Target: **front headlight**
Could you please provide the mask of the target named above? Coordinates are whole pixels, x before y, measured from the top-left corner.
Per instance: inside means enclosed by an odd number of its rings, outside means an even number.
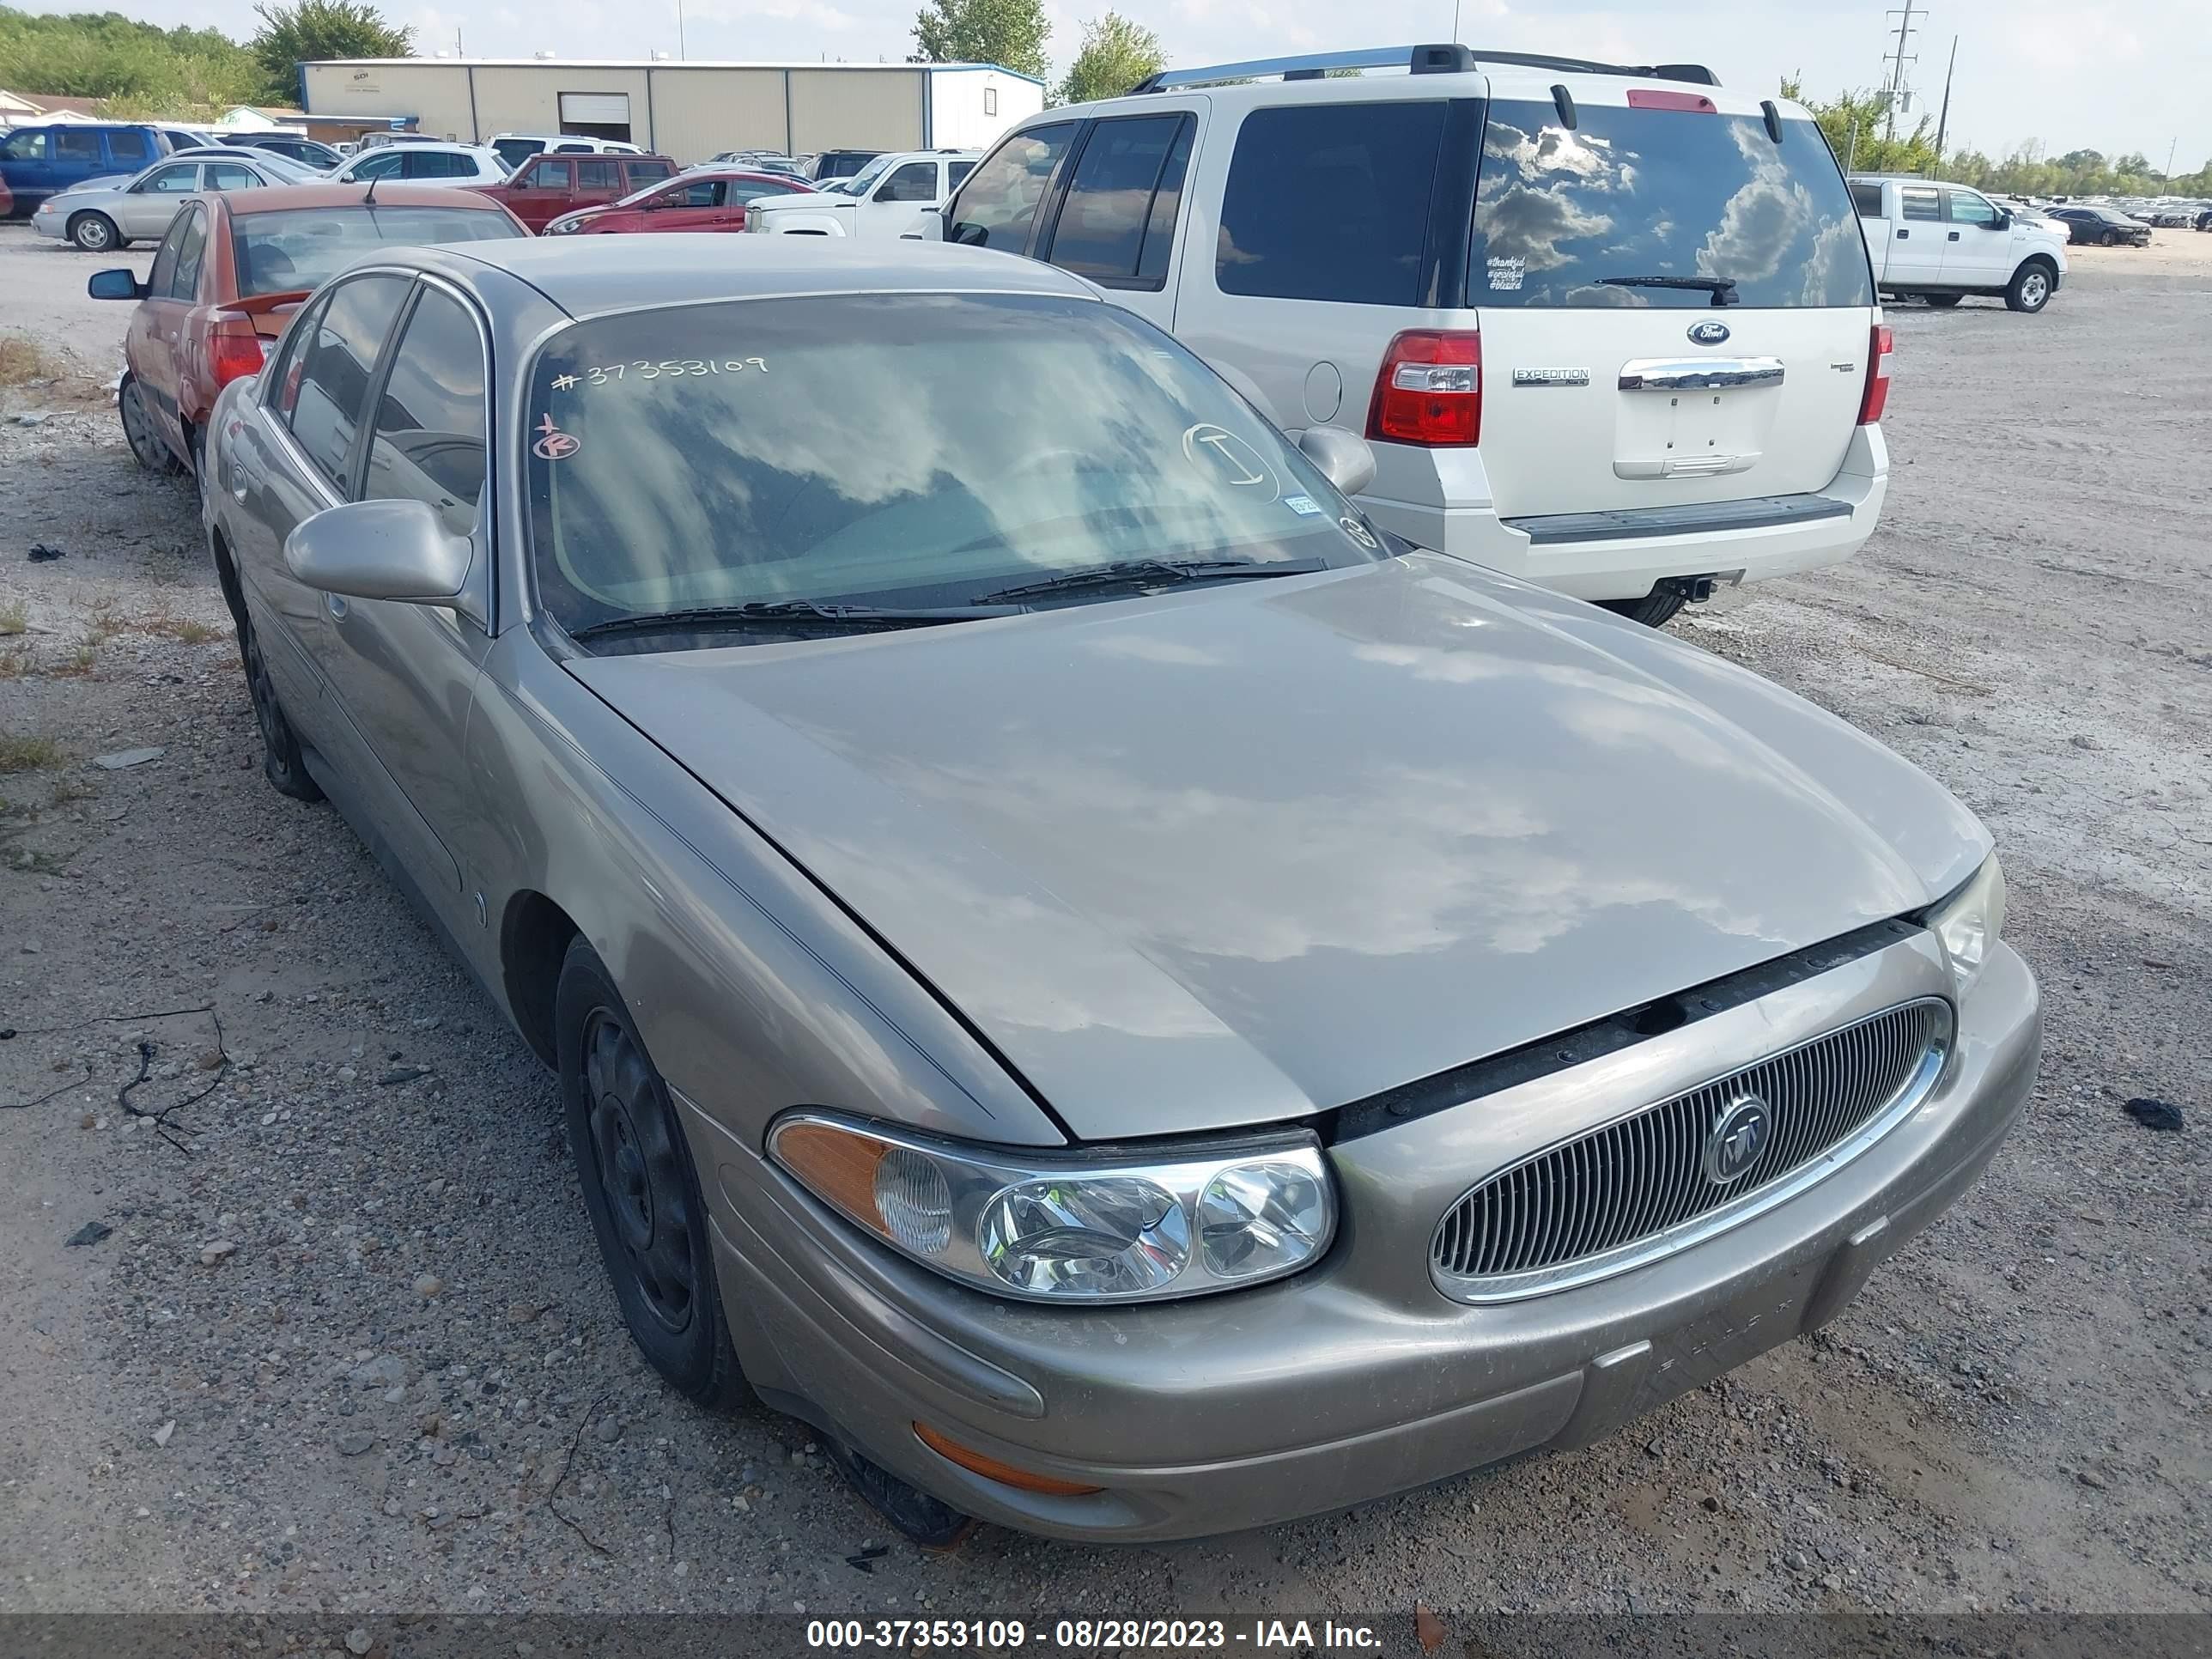
[[[1316,1138],[1306,1132],[1250,1138],[1207,1149],[1098,1158],[966,1146],[811,1111],[779,1120],[767,1143],[774,1161],[840,1213],[928,1267],[990,1292],[1044,1301],[1091,1303],[1182,1297],[1278,1279],[1318,1259],[1334,1237],[1334,1188]]]
[[[1941,942],[1950,963],[1957,994],[1962,997],[1977,980],[2001,934],[2005,916],[2006,887],[2000,860],[1992,853],[1968,881],[1928,914],[1928,925]]]

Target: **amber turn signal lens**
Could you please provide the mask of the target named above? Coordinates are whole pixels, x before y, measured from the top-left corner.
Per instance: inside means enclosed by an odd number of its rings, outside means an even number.
[[[779,1157],[817,1194],[858,1218],[864,1218],[882,1230],[874,1191],[876,1172],[888,1149],[884,1142],[855,1132],[810,1124],[794,1124],[781,1132],[775,1148]]]
[[[926,1445],[951,1462],[987,1479],[1021,1490],[1056,1496],[1091,1495],[1103,1490],[1099,1486],[1072,1482],[1026,1472],[963,1446],[918,1420],[912,1425],[915,1436]]]

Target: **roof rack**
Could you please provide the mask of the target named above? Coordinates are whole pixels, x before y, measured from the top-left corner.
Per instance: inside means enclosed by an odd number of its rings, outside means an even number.
[[[1332,72],[1403,67],[1414,75],[1475,71],[1486,64],[1544,69],[1556,72],[1599,74],[1662,79],[1718,86],[1717,78],[1709,68],[1698,64],[1623,65],[1547,55],[1479,50],[1453,43],[1308,54],[1156,72],[1131,89],[1132,94],[1275,76],[1285,80],[1320,79]]]

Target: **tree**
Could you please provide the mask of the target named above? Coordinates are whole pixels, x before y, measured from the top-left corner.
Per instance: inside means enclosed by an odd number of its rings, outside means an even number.
[[[1043,79],[1050,68],[1043,46],[1051,29],[1040,0],[932,0],[917,15],[914,33],[920,50],[917,61],[934,63],[965,62],[988,63]]]
[[[263,23],[248,46],[260,64],[270,94],[288,101],[297,95],[297,64],[333,58],[412,56],[412,29],[388,24],[380,11],[364,0],[297,0],[289,6],[277,0],[260,0],[254,9]]]
[[[1164,56],[1155,33],[1110,10],[1084,26],[1083,42],[1057,92],[1060,102],[1073,103],[1122,95],[1164,66]]]
[[[2106,159],[2100,151],[2092,149],[2076,149],[2055,158],[2057,166],[2072,172],[2100,172],[2106,167]]]

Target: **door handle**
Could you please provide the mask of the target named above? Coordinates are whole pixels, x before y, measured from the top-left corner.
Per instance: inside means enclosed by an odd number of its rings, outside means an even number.
[[[1910,233],[1909,229],[1900,228],[1896,233],[1897,240],[1909,240]]]
[[[331,617],[335,620],[343,620],[348,613],[348,604],[343,597],[335,593],[326,593],[325,597],[325,606]]]
[[[1960,241],[1960,232],[1954,230],[1948,234],[1947,240],[1953,242]]]

